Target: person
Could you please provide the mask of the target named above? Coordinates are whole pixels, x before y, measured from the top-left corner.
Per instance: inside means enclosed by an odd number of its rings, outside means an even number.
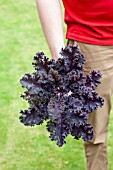
[[[107,142],[108,126],[109,119],[111,107],[111,99],[113,92],[113,31],[113,1],[103,0],[91,0],[93,1],[85,0],[62,0],[63,2],[65,13],[64,18],[65,24],[66,22],[67,28],[66,33],[67,45],[78,45],[80,50],[84,54],[86,61],[84,68],[84,72],[89,75],[90,70],[98,70],[102,73],[101,84],[97,87],[97,91],[101,97],[103,97],[104,101],[104,105],[102,108],[98,108],[94,113],[89,113],[89,123],[91,123],[94,129],[94,136],[93,140],[84,142],[85,154],[86,154],[87,170],[108,170]],[[62,10],[60,0],[36,0],[40,20],[42,27],[44,33],[49,47],[53,58],[56,60],[60,57],[59,53],[64,45],[63,20],[62,22]]]

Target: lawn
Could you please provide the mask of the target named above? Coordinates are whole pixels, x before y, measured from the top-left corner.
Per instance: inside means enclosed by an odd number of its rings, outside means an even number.
[[[36,5],[35,1],[27,0],[1,0],[0,3],[1,10],[0,11],[0,62],[0,103],[0,170],[54,170],[85,170],[86,165],[83,144],[82,140],[76,141],[70,136],[67,137],[67,144],[60,148],[53,142],[48,138],[49,135],[45,129],[45,125],[33,127],[26,127],[19,122],[19,113],[20,109],[24,109],[28,106],[26,102],[19,97],[23,92],[19,80],[25,73],[33,71],[32,65],[33,57],[37,51],[43,51],[49,56],[51,55],[44,37],[38,17],[37,12]],[[113,170],[113,166],[112,162],[113,156],[113,110],[112,108],[109,126],[108,142],[109,162],[109,170]]]

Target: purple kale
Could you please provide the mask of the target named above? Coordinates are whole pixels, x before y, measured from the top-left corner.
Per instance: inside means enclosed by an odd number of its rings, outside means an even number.
[[[84,75],[84,63],[86,62],[83,54],[79,51],[78,46],[67,46],[63,49],[62,47],[61,53],[62,57],[56,60],[47,58],[43,52],[38,52],[34,58],[33,66],[36,70],[31,74],[26,74],[21,78],[20,82],[23,88],[26,88],[26,91],[20,96],[24,99],[28,101],[29,105],[28,110],[20,111],[21,115],[19,118],[22,123],[26,126],[31,126],[38,125],[42,124],[47,119],[47,123],[46,127],[50,134],[51,140],[57,141],[57,145],[61,146],[66,143],[65,139],[70,133],[76,139],[82,138],[85,141],[93,139],[93,128],[88,122],[88,114],[95,111],[98,107],[102,107],[104,103],[103,99],[95,90],[100,83],[100,79],[102,76],[100,71],[96,71],[92,70],[89,75]]]

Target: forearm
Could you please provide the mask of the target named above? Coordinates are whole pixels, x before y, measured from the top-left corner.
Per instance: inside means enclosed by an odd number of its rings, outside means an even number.
[[[47,41],[49,47],[53,58],[56,59],[59,57],[59,52],[60,52],[62,47],[64,47],[64,41],[63,30],[62,17],[62,13],[60,4],[60,0],[36,0],[37,4],[37,6],[38,12],[42,27],[43,31]]]

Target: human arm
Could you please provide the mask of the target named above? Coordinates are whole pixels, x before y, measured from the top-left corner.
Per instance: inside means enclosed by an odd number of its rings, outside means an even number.
[[[56,60],[59,56],[59,52],[60,52],[62,47],[64,47],[64,43],[63,28],[62,17],[62,13],[61,9],[60,0],[36,0],[38,12],[39,16],[43,31],[47,41],[49,47],[53,58]]]

